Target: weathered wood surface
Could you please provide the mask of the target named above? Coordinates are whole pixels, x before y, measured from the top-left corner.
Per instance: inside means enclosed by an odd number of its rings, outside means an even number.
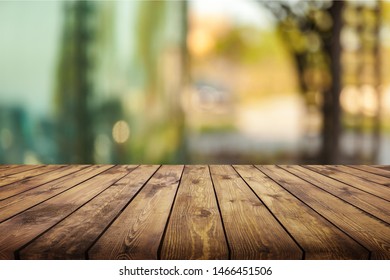
[[[191,165],[187,166],[177,165],[118,165],[0,165],[0,259],[339,259],[390,259],[390,166],[309,166]]]
[[[228,250],[216,199],[208,167],[206,166],[186,166],[174,206],[173,207],[164,240],[162,244],[161,257],[164,259],[228,259]]]

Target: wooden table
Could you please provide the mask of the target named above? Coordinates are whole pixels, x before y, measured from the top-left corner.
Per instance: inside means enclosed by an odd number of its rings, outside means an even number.
[[[188,165],[139,165],[0,165],[0,259],[269,259],[390,259],[390,166],[310,166]]]

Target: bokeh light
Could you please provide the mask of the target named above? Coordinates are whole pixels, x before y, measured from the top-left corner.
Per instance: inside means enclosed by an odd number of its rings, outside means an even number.
[[[126,142],[129,138],[130,134],[130,130],[128,125],[126,121],[122,120],[118,120],[114,125],[112,130],[112,134],[113,138],[118,144],[122,144]]]

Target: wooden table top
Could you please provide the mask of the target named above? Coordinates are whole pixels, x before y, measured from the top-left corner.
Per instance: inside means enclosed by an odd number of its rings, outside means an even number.
[[[188,165],[20,165],[0,165],[0,259],[340,259],[390,259],[390,166],[314,166]]]

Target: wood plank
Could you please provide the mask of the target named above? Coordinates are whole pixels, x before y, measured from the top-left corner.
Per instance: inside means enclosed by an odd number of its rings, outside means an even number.
[[[282,168],[307,181],[320,188],[369,213],[390,224],[390,203],[387,201],[378,197],[365,192],[320,174],[314,171],[298,166],[279,166]]]
[[[57,169],[47,173],[44,173],[40,175],[22,180],[2,187],[0,189],[0,201],[22,193],[37,187],[38,186],[56,179],[67,175],[77,171],[88,166],[84,165],[79,165],[77,166],[67,166],[63,168]]]
[[[0,164],[0,170],[3,170],[13,168],[18,166],[20,165],[12,164]]]
[[[161,259],[228,259],[229,255],[220,215],[208,167],[204,165],[194,165],[185,167],[183,175],[167,227],[165,237],[162,243],[161,250]]]
[[[317,172],[321,174],[340,181],[351,186],[372,194],[384,199],[390,202],[390,188],[373,182],[368,181],[358,177],[340,171],[336,168],[331,166],[307,165],[305,167]]]
[[[18,166],[11,168],[4,169],[0,170],[0,175],[1,179],[2,177],[10,175],[19,173],[24,171],[33,169],[41,167],[43,165],[18,165]]]
[[[350,167],[364,171],[369,172],[373,174],[379,175],[382,176],[389,178],[390,178],[390,170],[386,170],[378,168],[372,166],[364,165],[352,165]]]
[[[73,213],[41,236],[24,249],[19,252],[20,259],[85,259],[87,250],[111,222],[120,212],[154,173],[159,166],[141,166],[136,169],[124,177]],[[153,185],[154,190],[165,187],[161,181],[158,185]],[[107,247],[103,246],[103,251],[110,251],[113,247]],[[110,237],[118,241],[118,234]],[[120,225],[122,229],[127,224],[121,223]],[[162,168],[171,170],[174,168],[168,167]],[[164,203],[164,197],[161,197],[162,202]],[[103,254],[104,258],[108,255]],[[170,179],[166,176],[165,178]]]
[[[81,206],[106,189],[133,170],[135,166],[116,166],[93,178],[56,196],[9,219],[0,224],[0,255],[0,259],[13,259],[17,250],[56,224],[69,215]]]
[[[75,186],[108,169],[113,167],[113,165],[94,165],[89,167],[72,165],[68,167],[68,172],[62,174],[66,175],[44,184],[40,185],[42,181],[38,182],[38,186],[15,196],[0,201],[0,222],[5,220],[29,208],[55,196],[62,192]]]
[[[157,172],[143,188],[140,192],[108,229],[91,249],[88,253],[90,259],[158,259],[158,250],[169,214],[176,192],[183,169],[183,166],[163,166]]]
[[[370,251],[372,259],[390,259],[390,229],[389,225],[375,218],[363,211],[320,189],[279,167],[273,166],[255,166],[260,170],[302,201],[354,239]]]
[[[381,169],[388,171],[390,171],[390,165],[374,165],[373,167]]]
[[[227,237],[228,243],[230,247],[232,259],[302,259],[303,253],[299,247],[295,242],[258,198],[239,176],[231,166],[210,166],[211,175],[213,180]]]
[[[364,248],[317,213],[288,192],[283,188],[253,166],[234,165],[234,167],[241,176],[267,206],[303,249],[305,253],[305,259],[367,259],[370,253]]]
[[[379,176],[363,170],[341,165],[335,165],[333,167],[342,172],[350,174],[368,181],[387,186],[390,185],[390,178],[382,177],[384,176]]]
[[[44,174],[57,169],[63,168],[65,166],[57,165],[51,165],[47,166],[43,165],[38,168],[24,171],[19,173],[10,175],[0,178],[0,193],[4,188],[4,186],[20,181],[22,181],[33,177],[39,175]]]

